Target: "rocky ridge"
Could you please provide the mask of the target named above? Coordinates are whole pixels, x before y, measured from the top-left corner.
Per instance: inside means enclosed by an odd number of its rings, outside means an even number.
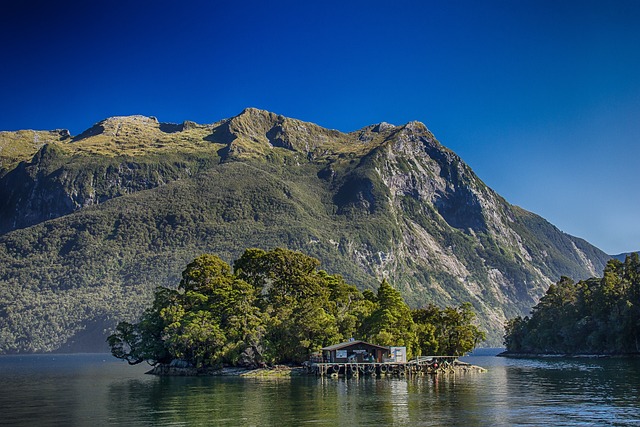
[[[413,306],[434,302],[440,305],[472,301],[491,337],[490,345],[499,345],[505,318],[528,312],[549,285],[564,274],[578,279],[596,275],[610,257],[586,242],[561,232],[542,218],[510,204],[483,183],[456,154],[442,145],[422,122],[396,126],[381,122],[347,134],[251,107],[234,117],[206,125],[193,123],[169,124],[144,116],[116,117],[104,120],[74,138],[62,131],[42,132],[25,131],[0,133],[0,144],[24,147],[11,157],[0,157],[7,166],[0,178],[0,308],[0,347],[6,351],[50,351],[83,342],[89,333],[108,333],[116,320],[136,318],[156,285],[175,286],[184,264],[202,252],[213,252],[232,260],[246,247],[286,246],[318,257],[329,272],[340,273],[361,288],[376,288],[380,279],[387,277]],[[51,331],[36,339],[37,326]],[[74,301],[84,304],[82,312],[73,311]]]

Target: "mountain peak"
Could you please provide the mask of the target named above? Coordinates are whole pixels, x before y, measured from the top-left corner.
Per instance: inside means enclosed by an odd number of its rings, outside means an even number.
[[[228,153],[233,156],[241,155],[258,156],[264,155],[270,149],[278,147],[307,154],[321,147],[326,147],[345,136],[341,132],[324,128],[313,123],[285,117],[268,111],[250,107],[245,109],[238,115],[226,120],[215,132],[219,141],[229,144]]]
[[[280,116],[272,112],[266,110],[253,107],[247,107],[239,114],[235,117],[246,115],[251,116],[264,116],[269,117]]]
[[[396,127],[395,125],[385,122],[381,122],[372,126],[372,131],[378,133],[383,132],[390,129],[395,129]]]
[[[106,119],[99,123],[110,124],[138,123],[141,124],[157,124],[159,123],[156,117],[152,116],[136,115],[129,115],[127,116],[113,116]]]
[[[115,116],[107,118],[93,125],[93,126],[74,138],[75,141],[102,134],[109,136],[119,136],[122,131],[126,132],[135,129],[150,129],[160,127],[157,118],[140,115],[131,115],[129,116]]]
[[[250,134],[254,132],[266,133],[270,128],[287,120],[292,120],[268,111],[250,107],[251,108],[246,108],[239,114],[227,120],[231,123],[239,130],[244,131]]]

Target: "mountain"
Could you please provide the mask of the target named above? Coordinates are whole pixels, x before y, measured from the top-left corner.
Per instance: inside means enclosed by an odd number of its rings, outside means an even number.
[[[611,258],[614,258],[622,262],[624,262],[627,257],[628,256],[632,254],[634,252],[631,252],[627,253],[623,253],[615,255],[611,255]],[[638,253],[640,256],[640,251],[636,252],[634,253]]]
[[[501,344],[505,319],[528,312],[550,285],[565,274],[577,280],[597,275],[610,257],[582,239],[565,234],[539,216],[512,205],[486,186],[455,153],[441,145],[423,123],[413,122],[398,127],[383,122],[346,134],[250,107],[237,116],[210,125],[161,123],[151,116],[110,117],[74,138],[66,131],[38,132],[0,132],[0,350],[6,353],[104,349],[104,338],[119,320],[133,320],[149,305],[155,286],[176,286],[187,263],[201,253],[212,252],[231,262],[246,248],[283,246],[316,256],[329,273],[339,273],[361,289],[375,289],[384,277],[402,292],[409,305],[473,303],[492,346]]]

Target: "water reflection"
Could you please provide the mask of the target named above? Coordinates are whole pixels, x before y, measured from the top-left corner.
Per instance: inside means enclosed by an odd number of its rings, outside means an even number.
[[[235,425],[275,425],[308,424],[331,425],[341,424],[434,425],[456,425],[463,416],[467,425],[486,425],[487,400],[467,381],[483,374],[471,374],[464,376],[428,376],[403,379],[391,378],[366,378],[344,379],[318,378],[298,378],[283,380],[259,380],[240,378],[155,378],[151,381],[130,380],[111,384],[109,388],[109,403],[110,423],[119,424],[123,423],[165,425]]]
[[[477,426],[580,425],[637,425],[640,421],[640,366],[637,360],[574,360],[562,359],[516,360],[476,357],[471,362],[489,368],[485,374],[444,375],[406,378],[368,378],[338,379],[309,377],[288,379],[208,378],[160,378],[142,374],[147,366],[130,367],[125,364],[93,358],[60,359],[53,361],[40,356],[29,359],[0,358],[0,407],[3,411],[1,425],[76,425],[181,426],[216,425],[235,426],[296,425],[395,425],[428,426],[454,425]]]

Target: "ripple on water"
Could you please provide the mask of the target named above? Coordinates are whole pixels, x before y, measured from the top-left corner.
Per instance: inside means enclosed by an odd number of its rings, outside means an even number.
[[[488,368],[488,372],[399,379],[388,378],[370,379],[299,378],[271,380],[236,378],[161,378],[145,375],[146,366],[131,367],[105,356],[62,356],[0,357],[0,403],[3,425],[81,425],[177,426],[210,425],[250,426],[289,425],[395,425],[428,426],[448,425],[483,426],[599,426],[603,425],[624,426],[638,425],[640,421],[640,366],[637,360],[509,359],[480,356],[465,359]]]

